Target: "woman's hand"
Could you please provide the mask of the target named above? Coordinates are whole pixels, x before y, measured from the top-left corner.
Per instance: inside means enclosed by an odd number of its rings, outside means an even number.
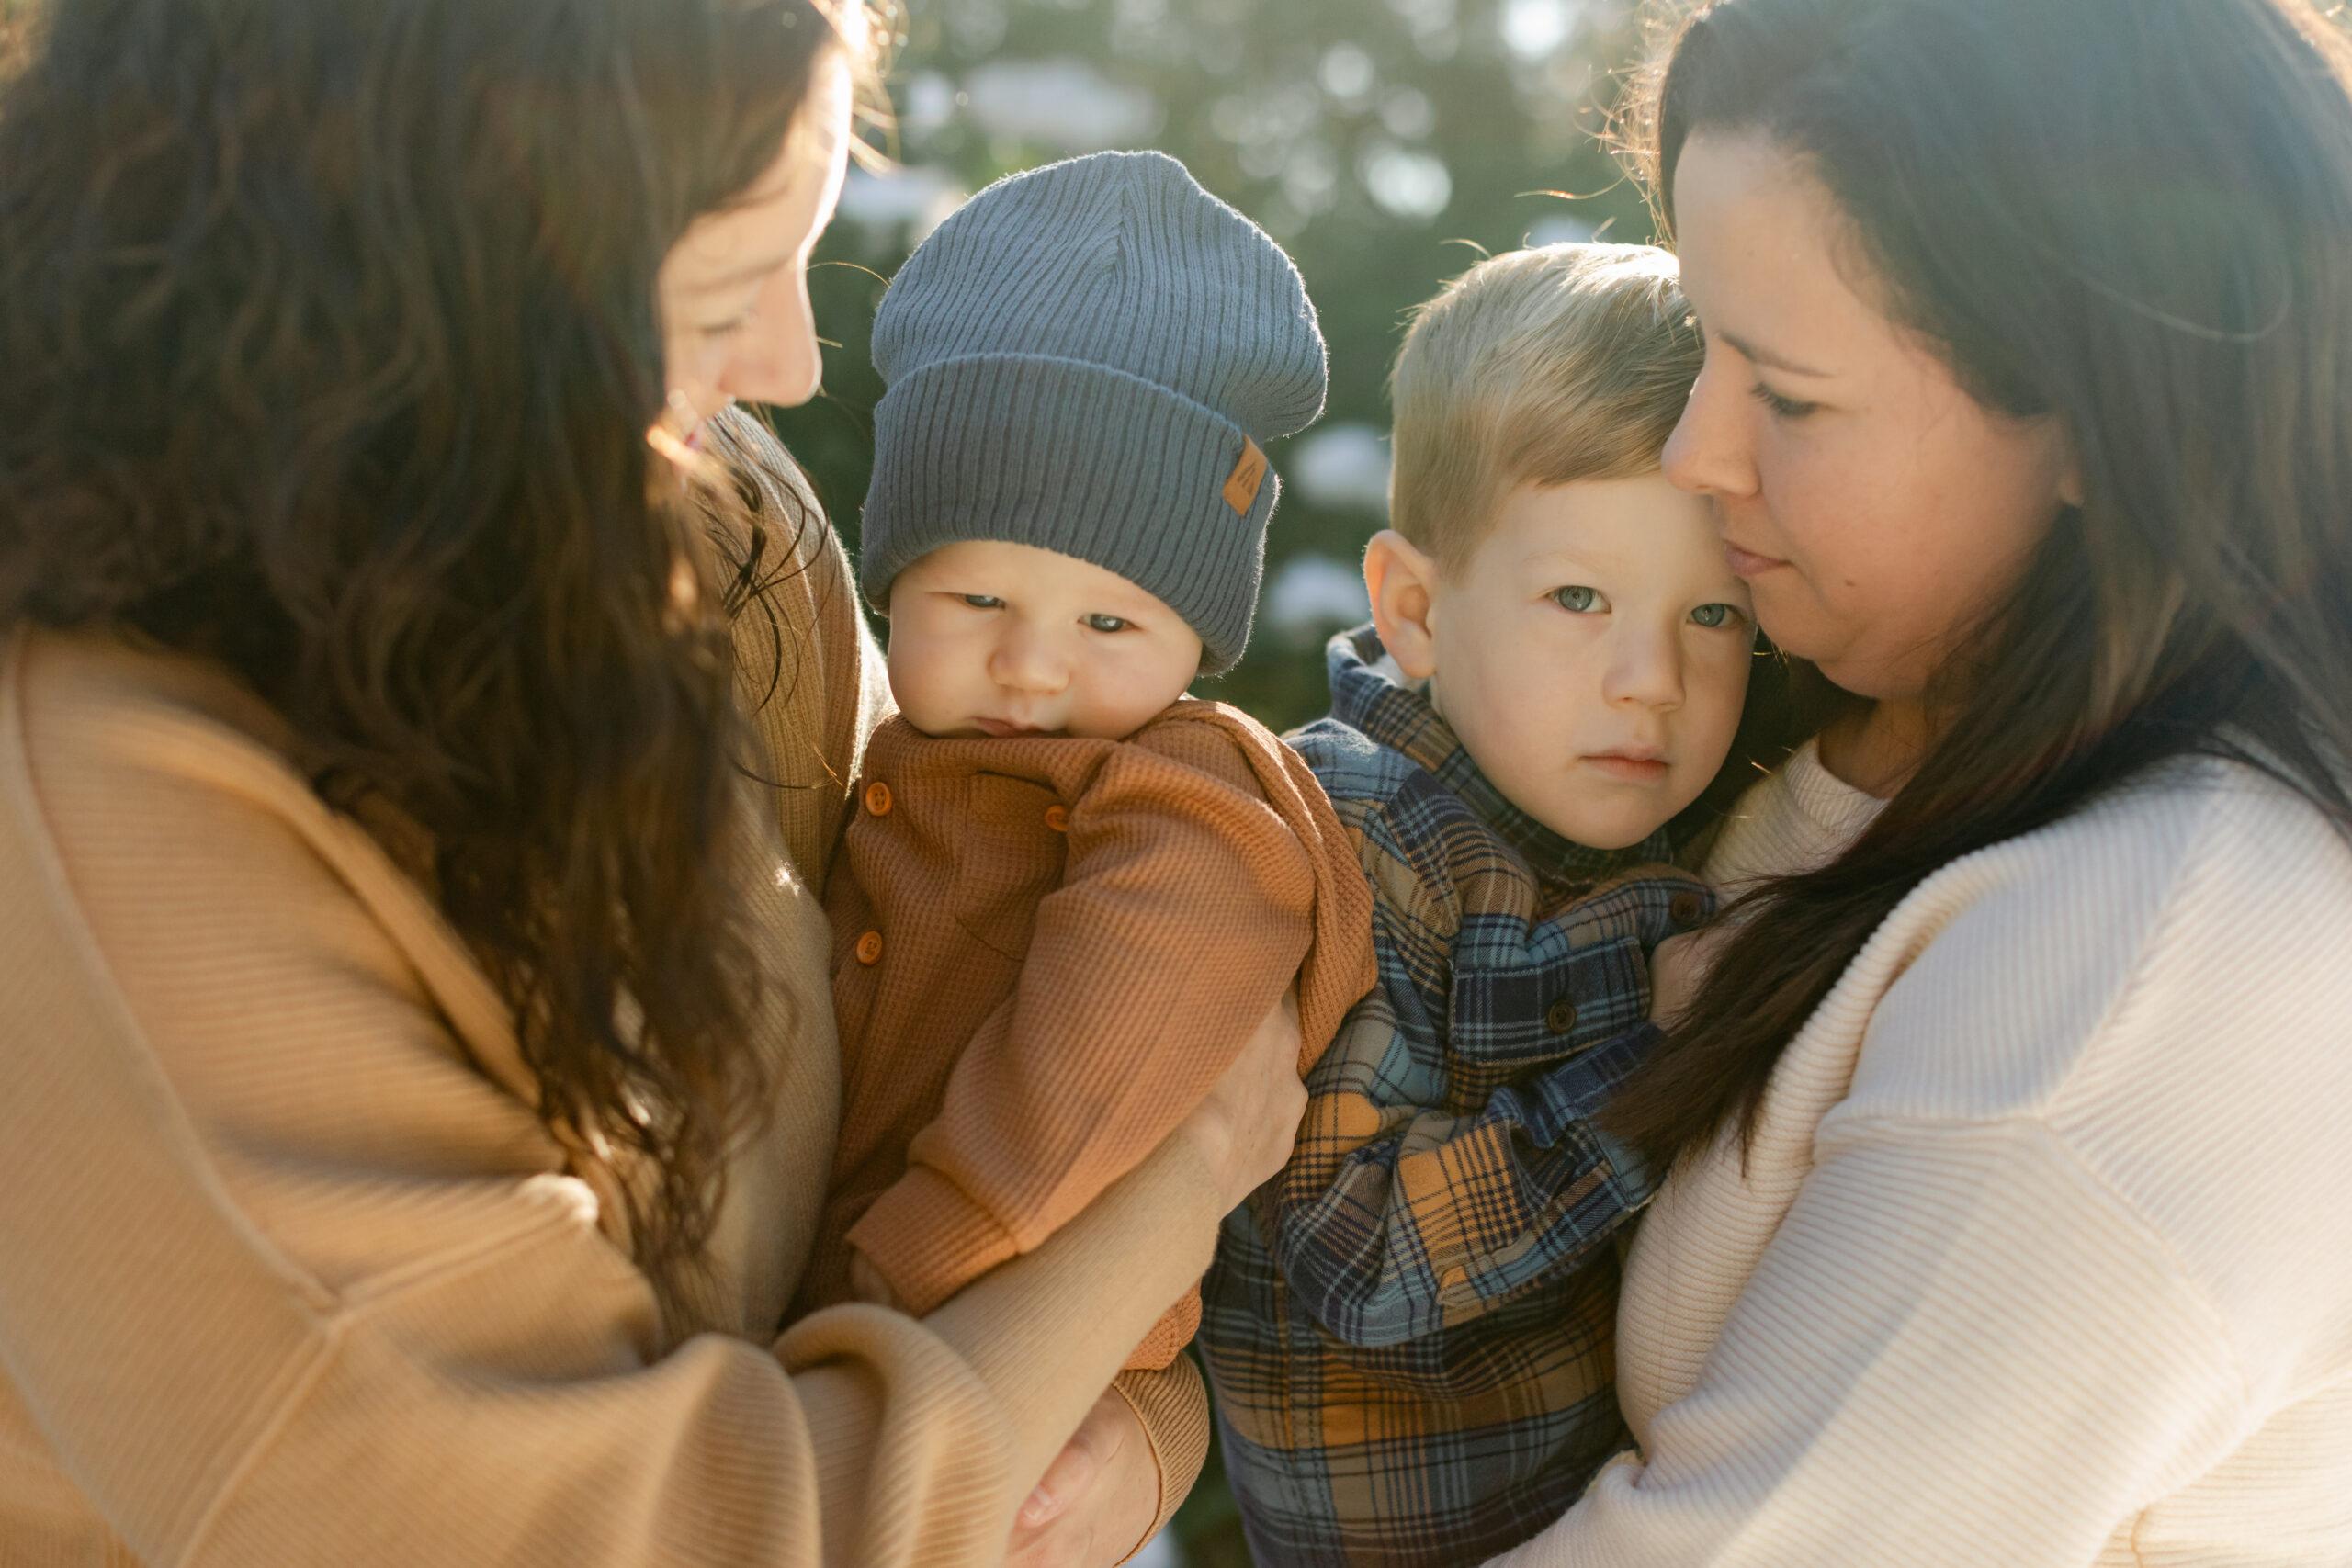
[[[855,1300],[902,1312],[908,1311],[906,1304],[897,1294],[886,1278],[863,1251],[851,1247],[848,1271],[850,1287]]]
[[[1009,1546],[1005,1568],[1107,1568],[1133,1553],[1159,1510],[1160,1479],[1157,1462],[1140,1419],[1122,1395],[1106,1390],[1020,1510]]]
[[[1238,1207],[1260,1186],[1279,1173],[1288,1159],[1308,1099],[1297,1070],[1302,1039],[1295,981],[1207,1097],[1178,1128],[1178,1135],[1191,1137],[1206,1160],[1222,1193],[1221,1213]]]
[[[1121,1395],[1106,1390],[1021,1509],[1008,1550],[1007,1568],[1107,1568],[1137,1549],[1159,1507],[1159,1468],[1141,1421]],[[1204,1156],[1219,1189],[1221,1213],[1237,1207],[1286,1164],[1307,1100],[1297,1068],[1302,1037],[1295,983],[1258,1027],[1225,1075],[1178,1129]]]

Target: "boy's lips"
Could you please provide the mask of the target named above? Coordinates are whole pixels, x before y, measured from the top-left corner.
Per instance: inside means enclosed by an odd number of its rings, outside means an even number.
[[[1626,782],[1650,784],[1661,782],[1671,769],[1662,753],[1651,749],[1629,747],[1610,751],[1587,754],[1583,760],[1603,772]]]

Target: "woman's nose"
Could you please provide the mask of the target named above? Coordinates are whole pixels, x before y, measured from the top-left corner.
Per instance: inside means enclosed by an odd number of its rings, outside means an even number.
[[[742,400],[795,407],[813,398],[821,384],[821,357],[817,344],[804,273],[795,266],[781,270],[762,288],[750,315],[733,344],[720,386],[725,392]]]
[[[1681,416],[1665,447],[1662,461],[1665,476],[1677,487],[1693,493],[1740,497],[1755,494],[1757,480],[1753,456],[1747,447],[1746,395],[1716,366],[1712,356],[1694,383]]]

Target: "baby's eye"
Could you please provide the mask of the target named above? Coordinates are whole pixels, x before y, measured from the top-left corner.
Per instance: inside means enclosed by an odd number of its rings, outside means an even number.
[[[1701,605],[1691,612],[1691,620],[1702,626],[1713,628],[1733,624],[1741,615],[1736,607],[1729,604],[1716,603]]]
[[[999,597],[982,594],[964,594],[959,596],[967,604],[978,609],[994,609],[1003,607],[1004,602]]]
[[[1570,585],[1555,590],[1550,597],[1564,609],[1578,614],[1604,613],[1609,607],[1606,599],[1596,588],[1581,585]]]
[[[1096,614],[1085,616],[1082,623],[1091,629],[1102,633],[1116,633],[1128,628],[1132,623],[1125,619],[1112,615]]]

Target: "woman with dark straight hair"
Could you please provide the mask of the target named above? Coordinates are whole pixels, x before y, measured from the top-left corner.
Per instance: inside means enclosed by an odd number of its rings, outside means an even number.
[[[1618,1134],[1672,1171],[1630,1255],[1618,1341],[1622,1394],[1637,1443],[1512,1564],[2312,1564],[2352,1563],[2352,47],[2307,0],[1714,0],[1675,29],[1633,118],[1707,351],[1666,466],[1677,483],[1716,498],[1732,565],[1751,582],[1763,631],[1847,694],[1821,735],[1742,803],[1709,868],[1748,891],[1719,928],[1660,961],[1674,1028],[1611,1110]]]
[[[809,1247],[833,1152],[840,1070],[820,886],[883,685],[842,553],[789,458],[731,400],[803,401],[819,378],[804,270],[842,184],[857,75],[876,52],[863,0],[51,0],[14,7],[0,104],[0,1562],[34,1565],[995,1564],[1114,1562],[1182,1499],[1205,1442],[1204,1397],[1186,1366],[1113,1379],[1127,1351],[1207,1264],[1217,1217],[1280,1167],[1301,1109],[1295,1014],[1278,1010],[1227,1080],[1158,1153],[1057,1235],[920,1321],[869,1306],[782,1320]]]

